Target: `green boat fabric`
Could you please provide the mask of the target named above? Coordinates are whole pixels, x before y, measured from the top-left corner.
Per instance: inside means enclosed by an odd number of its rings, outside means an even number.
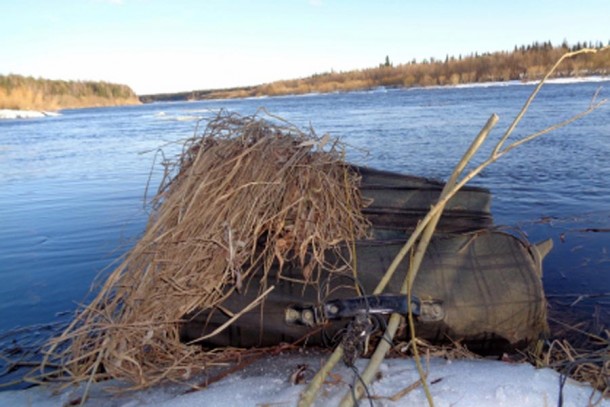
[[[434,342],[459,341],[469,344],[471,348],[501,348],[520,347],[539,337],[546,327],[546,306],[542,286],[537,249],[506,233],[488,230],[475,233],[433,237],[414,285],[414,295],[422,299],[441,300],[445,315],[441,322],[415,324],[417,336]],[[231,346],[244,347],[269,346],[284,342],[294,342],[313,330],[307,327],[290,325],[285,322],[285,309],[292,305],[302,303],[317,304],[325,300],[358,296],[351,275],[324,275],[320,289],[295,282],[302,276],[298,267],[282,271],[283,279],[272,273],[267,281],[276,286],[263,305],[243,315],[227,329],[203,342],[207,346]],[[402,241],[364,241],[357,244],[357,267],[360,284],[366,294],[370,294],[401,247]],[[243,293],[235,293],[222,305],[226,312],[217,309],[192,316],[182,330],[183,341],[193,341],[213,331],[229,320],[229,315],[238,312],[253,301],[260,293],[261,287],[253,280]],[[308,339],[308,343],[319,345],[328,344],[327,339],[335,336],[346,323],[335,322]],[[397,293],[409,265],[404,262],[388,286],[387,292]]]
[[[445,184],[440,182],[420,177],[404,175],[362,167],[353,167],[362,176],[360,190],[364,199],[372,202],[362,211],[376,227],[386,230],[394,230],[407,231],[414,229],[418,221],[426,215],[432,205],[436,203]],[[440,233],[461,233],[489,227],[493,224],[490,208],[491,195],[488,189],[475,187],[464,187],[448,202],[436,230]]]
[[[442,321],[431,323],[416,322],[417,336],[434,342],[461,341],[474,350],[483,349],[503,351],[510,348],[519,348],[538,338],[546,329],[546,304],[542,284],[542,259],[544,255],[522,238],[493,228],[490,207],[491,194],[484,188],[469,187],[463,189],[450,201],[427,251],[414,285],[414,295],[423,300],[430,299],[441,301],[444,312]],[[307,344],[330,345],[349,321],[339,321],[328,324],[321,330],[285,323],[285,309],[293,304],[318,304],[322,301],[359,296],[354,286],[359,285],[364,295],[371,294],[392,261],[405,242],[411,230],[437,200],[444,184],[431,180],[356,167],[362,176],[361,195],[374,201],[364,210],[373,227],[373,239],[356,242],[357,284],[352,274],[323,273],[318,287],[301,283],[302,271],[297,267],[285,266],[280,276],[276,269],[268,276],[264,288],[256,277],[250,280],[243,291],[232,293],[221,307],[187,315],[181,329],[181,339],[186,342],[196,342],[210,347],[225,346],[246,347],[271,346],[284,342],[291,343],[310,334]],[[262,304],[241,316],[218,334],[198,341],[216,330],[251,303],[271,284],[275,287]],[[404,260],[385,291],[397,294],[408,269],[408,261]],[[328,259],[332,264],[341,265],[341,259]]]

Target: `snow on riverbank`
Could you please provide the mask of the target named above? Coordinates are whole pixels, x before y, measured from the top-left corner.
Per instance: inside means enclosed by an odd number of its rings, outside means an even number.
[[[21,110],[4,109],[0,109],[0,119],[21,119],[38,118],[54,116],[59,116],[60,114],[55,112],[43,111]]]
[[[561,390],[561,375],[550,369],[535,369],[532,365],[483,360],[467,360],[449,361],[435,358],[430,360],[428,382],[436,406],[525,406],[557,406],[561,397],[564,407],[596,405],[610,407],[610,400],[600,400],[600,394],[587,386],[568,379]],[[308,356],[291,354],[262,359],[240,371],[231,375],[201,391],[185,393],[184,389],[174,386],[162,386],[130,394],[111,395],[103,391],[103,387],[114,383],[94,384],[90,396],[85,406],[151,406],[159,407],[216,406],[295,406],[300,393],[305,389],[305,384],[291,384],[291,378],[299,368],[305,370],[308,380],[326,358],[322,355]],[[412,359],[388,359],[382,365],[380,378],[370,386],[369,391],[373,398],[371,402],[364,400],[360,401],[360,406],[425,406],[428,402],[420,385],[408,393],[404,390],[420,379]],[[71,405],[80,400],[81,388],[71,388],[55,396],[50,389],[42,387],[19,391],[0,392],[0,405],[25,405],[49,407]],[[353,371],[342,365],[333,371],[316,402],[316,406],[336,406],[356,378]],[[366,360],[358,360],[357,366],[361,372],[366,364]],[[407,393],[400,398],[401,391]]]
[[[511,80],[509,81],[496,81],[488,82],[466,83],[454,85],[438,86],[431,86],[427,88],[440,88],[445,87],[461,89],[464,88],[483,88],[492,87],[515,86],[532,86],[536,85],[541,81],[537,80],[519,81],[521,80]],[[569,84],[592,83],[610,82],[610,76],[589,76],[587,77],[576,77],[554,78],[549,79],[544,83],[548,84]]]

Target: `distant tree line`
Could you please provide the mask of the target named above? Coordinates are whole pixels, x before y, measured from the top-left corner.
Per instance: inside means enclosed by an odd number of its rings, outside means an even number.
[[[535,42],[529,45],[515,46],[513,50],[489,53],[452,56],[447,55],[444,59],[431,58],[420,61],[413,60],[402,64],[392,64],[388,55],[378,67],[344,72],[329,72],[298,79],[278,81],[257,86],[211,91],[196,91],[179,94],[151,95],[141,98],[144,102],[160,100],[229,98],[271,95],[303,94],[315,92],[324,93],[331,92],[370,89],[382,86],[391,87],[440,86],[482,82],[520,80],[524,81],[541,79],[552,66],[565,52],[579,50],[585,48],[601,48],[605,45],[601,42],[578,42],[571,46],[566,41],[556,46],[548,42]],[[567,61],[555,72],[555,77],[572,77],[610,74],[610,52],[586,54]]]
[[[132,89],[125,85],[104,82],[51,80],[10,74],[12,75],[0,75],[0,109],[51,110],[66,108],[118,105],[140,103]]]

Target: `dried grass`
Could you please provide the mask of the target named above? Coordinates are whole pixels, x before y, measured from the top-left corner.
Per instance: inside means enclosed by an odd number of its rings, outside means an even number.
[[[577,381],[590,384],[596,389],[601,391],[603,397],[610,397],[610,342],[607,338],[610,338],[610,331],[605,332],[606,339],[599,338],[601,342],[596,346],[585,349],[578,349],[571,345],[569,341],[565,339],[556,339],[552,341],[544,353],[534,360],[535,364],[539,367],[549,367],[561,373],[563,377],[568,377]]]
[[[398,342],[391,350],[390,356],[413,356],[416,347],[418,354],[424,355],[428,358],[434,357],[449,360],[466,360],[481,359],[481,356],[471,351],[461,343],[457,342],[453,342],[443,345],[436,345],[420,338],[414,338],[406,342]]]
[[[587,317],[582,310],[575,310],[572,305],[563,305],[556,300],[551,302],[551,313],[549,317],[550,329],[550,336],[543,346],[533,350],[525,355],[528,361],[538,367],[549,367],[561,373],[564,378],[568,377],[579,382],[588,383],[602,393],[603,397],[610,398],[610,331],[602,320]]]
[[[223,360],[231,349],[207,351],[180,343],[179,326],[184,314],[217,306],[228,296],[246,286],[251,279],[261,279],[261,303],[273,286],[266,278],[271,267],[296,262],[303,271],[303,280],[310,284],[316,284],[320,269],[332,267],[325,262],[325,254],[345,255],[346,243],[366,236],[369,224],[360,212],[362,203],[358,188],[359,177],[344,164],[343,146],[327,136],[319,137],[312,130],[306,133],[271,116],[242,116],[222,112],[209,122],[203,133],[187,141],[179,158],[166,167],[166,178],[153,201],[154,209],[144,235],[108,278],[94,300],[81,311],[63,334],[50,342],[41,372],[51,363],[62,367],[49,373],[39,373],[38,379],[52,376],[59,380],[71,383],[112,378],[123,379],[132,384],[131,389],[145,388],[164,380],[183,381],[194,373]]]

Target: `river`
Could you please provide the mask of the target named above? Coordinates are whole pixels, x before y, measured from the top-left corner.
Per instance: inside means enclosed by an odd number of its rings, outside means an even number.
[[[123,107],[64,110],[60,116],[0,122],[0,332],[34,324],[48,324],[83,301],[100,270],[112,268],[112,263],[131,246],[143,230],[148,214],[143,204],[146,185],[153,168],[152,186],[159,180],[160,166],[152,163],[160,146],[168,157],[179,152],[179,141],[193,135],[198,120],[222,108],[250,115],[261,107],[298,125],[313,127],[318,134],[329,133],[349,144],[348,159],[358,164],[434,178],[447,178],[456,162],[491,114],[496,112],[501,118],[489,141],[498,140],[534,88],[530,84],[494,84],[486,86],[415,89],[388,89],[334,94],[153,104]],[[568,294],[610,293],[610,106],[603,106],[585,118],[515,150],[483,172],[473,183],[490,188],[493,193],[493,211],[496,223],[519,228],[533,241],[554,238],[555,248],[545,261],[544,278],[546,293],[560,298]],[[543,90],[515,132],[517,138],[542,129],[587,108],[598,86],[610,83],[548,84]],[[607,318],[610,298],[604,295],[582,302],[582,312]],[[567,303],[578,297],[565,296]],[[479,160],[492,149],[488,146]]]

